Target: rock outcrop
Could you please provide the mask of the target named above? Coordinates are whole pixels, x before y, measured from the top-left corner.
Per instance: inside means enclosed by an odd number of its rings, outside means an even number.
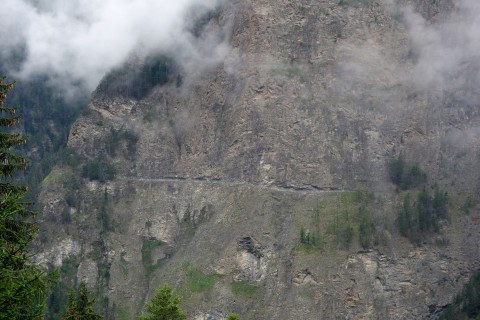
[[[170,283],[184,298],[183,306],[193,319],[221,319],[234,310],[246,319],[433,319],[480,265],[480,220],[475,205],[467,216],[460,209],[466,194],[476,199],[479,189],[480,119],[478,106],[468,86],[457,85],[468,72],[458,69],[457,77],[439,87],[414,82],[418,58],[403,7],[384,1],[352,0],[332,1],[239,0],[227,2],[210,22],[212,28],[227,26],[230,50],[223,63],[192,78],[178,70],[184,84],[173,81],[155,88],[142,101],[98,94],[71,129],[68,145],[79,155],[79,164],[55,168],[60,183],[45,185],[42,193],[43,223],[47,232],[41,262],[77,259],[77,278],[103,282],[111,314],[117,319],[130,319],[140,311],[144,302],[162,283]],[[431,234],[420,246],[413,245],[396,231],[396,217],[401,198],[388,178],[388,161],[401,153],[411,163],[417,162],[428,174],[430,183],[443,187],[451,194],[450,221],[443,221],[439,234]],[[359,245],[357,219],[352,217],[353,241],[344,246],[338,242],[339,234],[328,227],[338,225],[338,216],[348,211],[355,215],[361,205],[343,200],[345,195],[360,189],[375,194],[369,208],[379,240],[366,251]],[[416,1],[413,11],[434,26],[448,20],[454,9],[450,1]],[[80,173],[83,166],[92,159],[115,165],[117,172],[114,180],[91,181]],[[300,236],[303,229],[319,237],[321,244],[312,249],[301,245]],[[113,135],[126,131],[137,138],[130,147],[126,138]],[[74,188],[75,206],[62,200]],[[108,152],[108,141],[115,138],[115,152]],[[66,209],[71,221],[60,223]],[[77,180],[79,185],[71,188],[70,180]]]

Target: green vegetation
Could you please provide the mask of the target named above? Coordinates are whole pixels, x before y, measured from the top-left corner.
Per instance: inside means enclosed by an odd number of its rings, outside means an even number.
[[[162,85],[168,82],[169,76],[173,69],[173,61],[165,56],[163,56],[148,58],[140,68],[131,64],[127,64],[110,72],[101,82],[98,87],[97,92],[111,97],[115,96],[117,97],[134,98],[138,100],[142,99],[149,93],[151,89],[158,85]]]
[[[367,249],[373,245],[375,232],[375,223],[373,218],[369,212],[363,206],[358,209],[359,231],[359,240],[362,248]]]
[[[90,98],[89,94],[83,94],[76,97],[65,98],[65,94],[52,87],[48,77],[37,76],[17,84],[9,94],[6,103],[17,108],[22,115],[21,124],[22,130],[28,137],[28,144],[29,156],[32,160],[31,164],[21,177],[29,187],[29,191],[26,196],[28,201],[35,202],[41,183],[50,172],[55,164],[66,161],[70,152],[66,145],[71,125],[76,119],[81,110],[87,103]],[[6,64],[12,61],[1,60],[0,65],[0,74],[7,69]]]
[[[95,299],[91,297],[91,295],[87,288],[86,283],[82,282],[79,291],[75,294],[72,290],[69,294],[66,312],[62,316],[61,320],[100,320],[105,318],[98,314],[93,310]]]
[[[241,281],[233,281],[231,285],[231,289],[233,294],[239,296],[248,297],[252,297],[257,292],[258,288],[257,286],[247,283],[249,282]]]
[[[339,230],[339,238],[344,247],[348,249],[350,246],[353,240],[354,234],[354,229],[352,225],[347,223]]]
[[[70,108],[58,96],[56,102],[52,102],[51,90],[38,82],[30,87],[37,90],[33,93],[24,94],[17,90],[9,101],[24,106],[31,101],[33,105],[25,109],[27,113],[23,120],[18,117],[14,108],[3,108],[3,102],[12,85],[1,83],[1,112],[7,116],[0,118],[0,126],[8,127],[5,133],[0,133],[1,155],[3,159],[1,169],[2,179],[0,185],[0,319],[36,319],[43,318],[48,320],[59,319],[66,306],[68,289],[75,286],[78,262],[73,259],[66,259],[59,271],[59,282],[53,286],[54,272],[51,277],[35,265],[30,263],[31,255],[26,253],[26,249],[37,233],[37,229],[34,223],[34,214],[29,203],[24,201],[27,188],[13,183],[12,176],[25,169],[27,164],[21,152],[10,152],[11,148],[25,144],[26,138],[12,130],[14,125],[22,121],[23,129],[31,135],[30,143],[35,161],[24,176],[32,191],[29,195],[31,199],[35,198],[38,187],[42,181],[46,187],[55,187],[62,183],[65,190],[64,208],[61,212],[61,222],[67,224],[71,222],[70,209],[79,207],[78,193],[79,182],[74,172],[78,170],[79,163],[86,161],[65,146],[70,125],[78,113],[78,108]],[[105,161],[92,160],[83,167],[84,176],[93,180],[104,181],[115,178],[115,167]],[[102,259],[104,252],[100,251],[97,285],[107,287],[109,278],[109,265]],[[111,223],[108,218],[108,198],[104,196],[101,202],[99,218],[102,223],[102,229],[107,230],[111,229]],[[121,132],[120,136],[127,152],[133,152],[136,146],[136,138],[133,134]],[[108,299],[100,298],[98,304],[108,311]],[[97,289],[97,296],[101,296],[103,289]],[[55,170],[51,170],[54,164],[61,165]],[[51,291],[49,297],[47,292],[51,283]],[[70,173],[68,166],[74,171]]]
[[[72,296],[70,288],[77,287],[77,273],[80,262],[74,258],[70,258],[63,261],[59,274],[59,280],[53,289],[47,301],[47,312],[45,318],[47,320],[55,320],[59,319],[61,315],[65,315],[67,304],[67,297]],[[109,306],[108,298],[105,297],[105,292],[109,285],[110,277],[110,266],[106,258],[106,246],[103,240],[97,240],[92,245],[92,250],[87,257],[97,262],[98,273],[93,292],[87,295],[96,298],[97,302],[90,304],[104,315],[106,319],[110,319],[110,315],[113,314],[112,310]],[[82,291],[80,285],[77,295]]]
[[[400,155],[396,158],[391,160],[388,164],[388,168],[390,180],[401,190],[405,190],[421,186],[427,181],[427,176],[425,172],[421,170],[418,164],[414,164],[412,165],[405,162],[403,155]]]
[[[108,251],[107,246],[104,239],[101,238],[96,241],[92,243],[92,249],[89,254],[89,258],[96,262],[98,267],[98,271],[97,276],[95,283],[94,290],[95,288],[94,295],[97,299],[96,307],[97,307],[107,319],[111,319],[111,317],[114,313],[114,306],[111,306],[106,292],[108,289],[110,282],[110,269],[111,265],[108,260]]]
[[[47,320],[54,320],[59,319],[61,314],[65,311],[65,307],[67,303],[67,297],[68,289],[65,287],[67,286],[60,281],[59,280],[52,288],[49,296],[47,302],[47,308],[45,318]]]
[[[76,259],[72,258],[68,258],[68,259],[63,260],[62,265],[60,268],[60,274],[64,276],[70,278],[74,277],[76,274],[76,273],[79,263]]]
[[[61,216],[61,223],[63,224],[67,224],[71,223],[71,218],[70,209],[66,207],[62,209]]]
[[[43,186],[48,187],[53,187],[59,184],[64,183],[65,179],[65,176],[63,171],[57,168],[53,168],[51,172],[45,178],[42,183],[43,183]]]
[[[300,233],[300,243],[303,249],[307,251],[313,249],[322,247],[321,246],[321,241],[319,237],[309,231],[305,231],[305,230],[302,226]]]
[[[159,261],[153,261],[153,252],[156,248],[160,247],[164,244],[162,241],[152,237],[150,238],[143,238],[142,251],[141,249],[142,255],[142,262],[144,266],[148,273],[149,274],[153,273],[155,270],[161,266],[161,262]]]
[[[115,230],[114,229],[112,223],[110,219],[109,210],[109,206],[108,193],[106,188],[105,188],[101,203],[99,214],[99,219],[101,223],[101,232],[103,233],[111,231]]]
[[[378,243],[378,238],[376,224],[371,212],[374,207],[374,202],[375,198],[372,192],[365,190],[358,190],[353,192],[344,192],[327,198],[320,202],[313,211],[312,218],[308,223],[310,228],[307,230],[302,226],[300,230],[300,242],[299,249],[309,253],[317,250],[332,249],[349,249],[356,238],[358,242],[363,248],[367,249]]]
[[[60,164],[69,166],[73,169],[75,169],[79,166],[81,158],[74,150],[67,148],[66,148],[62,150],[60,160]]]
[[[58,280],[52,288],[49,296],[47,300],[47,308],[45,318],[47,320],[55,320],[59,319],[61,315],[65,312],[66,308],[67,300],[69,289],[74,287],[75,283],[76,274],[79,263],[76,259],[72,258],[68,258],[63,261],[60,269],[58,273]]]
[[[201,271],[194,267],[189,265],[186,272],[187,280],[187,288],[189,292],[198,293],[211,290],[213,288],[219,277],[219,276],[215,274],[211,275],[204,275]]]
[[[27,253],[27,247],[36,235],[38,230],[33,222],[29,221],[35,214],[28,210],[26,203],[22,202],[24,194],[7,193],[0,196],[0,310],[0,319],[39,319],[44,312],[46,294],[48,287],[48,280],[43,270],[29,260],[31,255]]]
[[[13,84],[4,84],[4,79],[0,79],[0,127],[4,128],[0,134],[0,260],[0,319],[41,319],[45,309],[47,289],[50,281],[39,267],[31,262],[31,255],[27,252],[27,248],[38,232],[34,222],[35,212],[31,211],[28,203],[24,202],[26,188],[15,184],[9,179],[19,170],[25,170],[27,165],[26,159],[15,153],[14,148],[26,143],[25,137],[17,133],[12,133],[10,128],[18,124],[20,119],[16,114],[16,108],[7,108],[3,105],[9,91],[13,88]]]
[[[439,228],[438,224],[439,220],[448,218],[448,194],[435,187],[433,194],[432,196],[429,191],[425,186],[417,195],[416,201],[412,201],[412,197],[410,193],[406,194],[403,198],[403,203],[398,213],[398,227],[401,234],[409,239],[416,244],[420,244],[420,242],[425,235],[434,232],[438,232]]]
[[[181,300],[179,296],[173,295],[172,290],[168,285],[164,285],[161,289],[157,289],[155,296],[145,306],[147,314],[139,317],[139,320],[158,320],[162,319],[169,320],[179,320],[186,319],[186,313],[179,307]]]
[[[240,320],[240,318],[238,314],[234,313],[230,313],[227,317],[227,319],[225,320]]]
[[[131,314],[131,312],[129,308],[117,306],[114,303],[114,312],[116,316],[115,319],[124,320],[129,320],[133,318]]]
[[[110,163],[105,160],[101,160],[93,159],[94,160],[89,160],[83,168],[82,173],[83,177],[92,180],[96,180],[100,182],[104,182],[114,180],[116,175],[117,170],[114,165]]]
[[[359,189],[353,192],[344,192],[339,194],[340,200],[341,205],[346,206],[366,204],[371,201],[374,200],[374,196],[373,192],[366,190]]]
[[[446,309],[440,317],[439,320],[480,320],[480,271],[477,271],[470,280],[464,287],[461,293],[456,296],[453,301]]]
[[[389,172],[390,180],[402,190],[421,187],[423,188],[419,191],[412,194],[416,194],[416,199],[412,200],[412,195],[409,193],[403,196],[401,208],[398,211],[398,228],[401,234],[417,245],[424,239],[427,234],[439,231],[439,220],[448,218],[448,194],[435,185],[433,189],[433,196],[425,185],[427,178],[426,174],[417,164],[411,165],[405,162],[403,155],[399,155],[399,157],[389,162]],[[464,211],[469,211],[473,204],[468,201],[465,205]]]
[[[119,146],[121,146],[124,142],[126,145],[124,156],[129,157],[136,153],[137,143],[139,138],[135,133],[130,131],[126,131],[122,129],[118,130],[111,128],[109,134],[106,139],[105,144],[105,148],[107,152],[110,156],[115,157],[117,154]]]
[[[187,210],[184,215],[183,219],[181,221],[182,232],[187,238],[188,239],[192,239],[194,235],[196,230],[195,228],[195,224],[192,218],[192,214],[189,207]]]
[[[110,279],[110,265],[107,259],[107,247],[104,240],[101,238],[92,244],[92,250],[90,254],[90,258],[96,262],[98,266],[98,273],[96,281],[97,286],[99,290],[97,293],[101,292],[103,290],[108,287]]]
[[[465,214],[467,215],[470,214],[472,209],[477,205],[477,201],[476,200],[472,195],[468,195],[464,203],[461,207],[461,211]]]
[[[65,201],[68,207],[77,207],[78,203],[77,202],[77,198],[75,193],[74,190],[72,190],[68,189],[66,192],[65,199]]]

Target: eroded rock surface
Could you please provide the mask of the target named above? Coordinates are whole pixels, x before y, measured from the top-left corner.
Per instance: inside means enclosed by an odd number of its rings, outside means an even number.
[[[79,174],[78,205],[70,210],[72,223],[62,225],[59,221],[66,204],[62,199],[67,191],[61,183],[46,185],[42,193],[43,219],[49,234],[40,260],[58,265],[69,256],[80,261],[76,276],[91,282],[106,276],[98,271],[108,269],[107,294],[114,316],[137,314],[145,301],[162,283],[169,283],[184,296],[184,307],[194,319],[221,319],[234,310],[244,319],[429,319],[442,309],[480,265],[478,206],[468,215],[458,214],[458,204],[452,205],[451,221],[443,223],[438,241],[430,240],[417,247],[398,234],[395,221],[400,199],[387,176],[387,161],[402,153],[409,162],[417,162],[429,174],[429,180],[451,192],[478,195],[480,140],[476,139],[480,128],[479,105],[459,98],[470,90],[454,81],[440,88],[418,85],[411,79],[417,62],[407,24],[392,4],[381,1],[301,1],[239,0],[226,3],[212,25],[229,26],[230,50],[224,62],[194,79],[179,86],[173,81],[155,89],[141,101],[97,95],[86,113],[77,120],[69,135],[69,146],[86,159],[103,158],[118,168],[114,181],[92,182]],[[299,244],[301,227],[310,230],[318,204],[360,187],[374,191],[378,207],[372,211],[383,239],[370,250],[362,250],[356,235],[350,247],[333,246],[317,250],[303,250]],[[420,1],[412,8],[431,24],[440,24],[452,14],[451,1]],[[133,132],[139,139],[131,153],[125,141],[119,141],[116,156],[104,151],[112,129]],[[213,276],[213,285],[201,290],[191,283],[193,277]],[[335,215],[334,210],[316,221],[324,233]],[[57,168],[57,174],[71,175],[71,168]],[[107,214],[110,225],[100,221]]]

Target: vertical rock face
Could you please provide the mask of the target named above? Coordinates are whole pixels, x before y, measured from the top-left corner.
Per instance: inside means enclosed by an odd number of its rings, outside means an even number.
[[[427,83],[417,76],[423,48],[414,39],[413,17],[440,29],[456,11],[450,1],[415,1],[413,9],[403,9],[409,4],[359,0],[327,1],[238,0],[227,3],[209,24],[212,29],[228,26],[230,50],[223,63],[196,76],[181,73],[183,84],[171,82],[153,89],[142,101],[105,96],[100,91],[70,131],[69,145],[79,156],[77,163],[55,169],[56,184],[45,184],[41,197],[44,225],[47,232],[41,264],[69,258],[77,262],[76,278],[105,284],[111,313],[116,319],[131,318],[141,310],[144,301],[161,283],[169,282],[184,298],[184,307],[194,319],[221,319],[234,310],[246,319],[432,319],[480,264],[478,207],[472,206],[470,216],[459,212],[465,193],[477,197],[479,185],[480,119],[474,90],[468,84],[471,60],[451,71],[451,81]],[[451,192],[450,221],[442,222],[440,234],[431,234],[418,248],[396,232],[396,217],[401,197],[389,181],[387,162],[400,153],[426,170],[432,184],[436,183]],[[359,228],[354,222],[363,204],[345,200],[359,188],[376,194],[367,207],[375,222],[375,240],[368,250],[361,250]],[[104,169],[111,163],[118,169],[115,179],[91,179],[81,170],[95,158]],[[336,227],[346,211],[353,214],[352,241],[342,246]],[[301,242],[301,232],[319,237],[311,248]]]

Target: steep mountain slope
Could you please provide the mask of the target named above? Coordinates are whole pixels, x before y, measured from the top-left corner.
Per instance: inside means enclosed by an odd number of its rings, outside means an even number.
[[[412,20],[420,18],[440,27],[456,10],[449,1],[416,2],[413,12],[379,1],[240,1],[227,2],[211,19],[206,28],[221,30],[231,46],[227,57],[214,68],[199,69],[193,74],[179,68],[172,71],[168,83],[156,86],[141,100],[107,94],[98,89],[87,111],[71,128],[68,145],[78,156],[68,166],[56,167],[44,182],[41,197],[46,235],[39,261],[63,267],[65,276],[95,284],[112,319],[129,319],[140,312],[145,299],[162,283],[169,282],[184,298],[184,307],[194,319],[220,319],[233,310],[246,319],[418,319],[434,317],[480,265],[478,208],[474,204],[478,194],[480,142],[476,138],[480,124],[475,88],[475,61],[466,61],[448,74],[452,81],[435,78],[429,82],[418,76],[424,51],[413,38]],[[388,178],[388,162],[402,153],[409,163],[417,162],[428,174],[429,187],[436,184],[450,193],[450,221],[441,220],[439,233],[427,233],[418,247],[398,233],[396,219],[405,191],[398,191]],[[460,207],[471,198],[470,215],[465,215]],[[141,59],[132,63],[135,69],[147,63]]]

